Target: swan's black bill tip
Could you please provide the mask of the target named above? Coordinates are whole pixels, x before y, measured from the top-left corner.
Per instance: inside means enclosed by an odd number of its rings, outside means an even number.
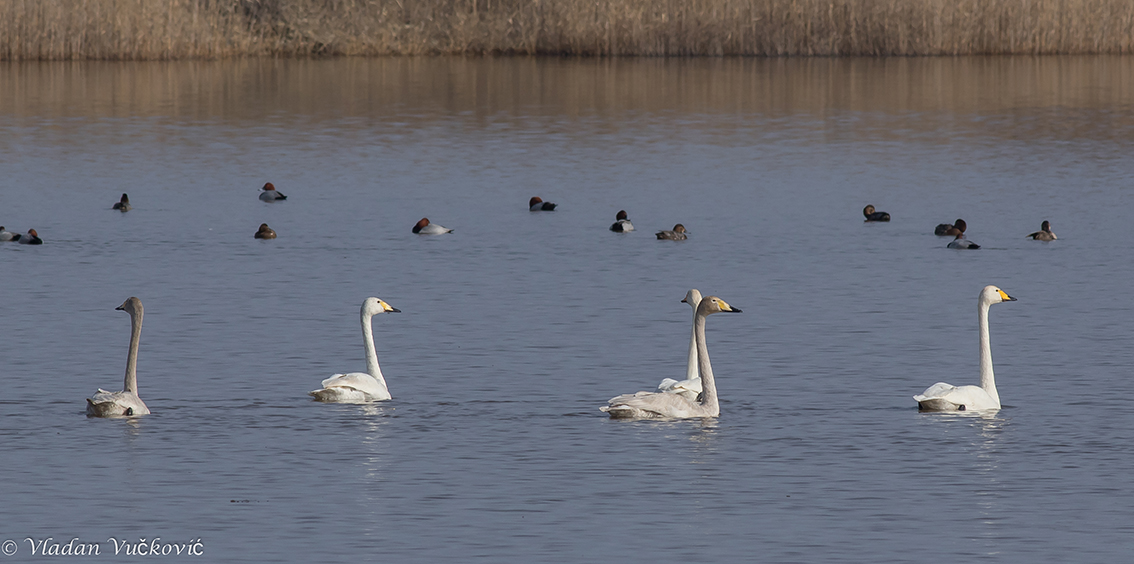
[[[741,309],[733,307],[730,308],[732,309],[726,310],[722,310],[723,312],[736,313],[741,313],[742,311]]]
[[[394,307],[393,309],[391,306],[391,309],[387,311],[390,312],[394,312],[399,313],[402,311]]]

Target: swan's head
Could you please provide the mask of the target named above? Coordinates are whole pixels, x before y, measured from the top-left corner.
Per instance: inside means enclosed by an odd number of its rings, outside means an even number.
[[[989,285],[982,289],[980,297],[980,301],[985,303],[992,304],[1010,301],[1016,301],[1016,298],[1010,296],[999,288],[993,285]]]
[[[875,207],[872,205],[867,205],[863,210],[863,214],[868,217],[871,214],[875,212]]]
[[[382,313],[393,312],[401,312],[382,300],[375,297],[369,297],[364,302],[362,306],[362,314],[372,316]]]
[[[430,224],[430,222],[427,218],[423,218],[418,221],[412,229],[413,234],[419,233],[422,229]]]
[[[540,197],[536,196],[533,196],[529,201],[529,207],[533,206],[538,203],[542,203],[543,201]]]
[[[131,297],[114,309],[125,311],[133,317],[143,313],[143,307],[141,301],[136,297]]]
[[[626,211],[624,210],[620,210],[616,215],[616,220],[624,220],[628,219],[628,216]]]
[[[1044,220],[1041,225],[1041,230],[1047,232],[1051,230],[1050,226],[1050,222],[1046,220]]]
[[[958,219],[953,223],[954,227],[963,233],[967,228],[966,222],[962,219]]]
[[[686,232],[686,228],[681,224],[676,224],[673,229],[672,231],[676,233],[684,233]]]
[[[684,299],[681,299],[682,303],[688,303],[696,310],[702,300],[702,296],[698,289],[690,289],[687,293]]]
[[[262,187],[262,190],[267,191],[272,191],[276,190],[276,189],[272,183],[268,182]]]
[[[707,296],[702,299],[697,309],[698,314],[705,315],[722,312],[731,313],[740,313],[741,310],[733,307],[723,300],[715,296]]]
[[[128,195],[125,193],[123,193],[120,199],[121,204],[122,203],[128,203],[129,201]]]

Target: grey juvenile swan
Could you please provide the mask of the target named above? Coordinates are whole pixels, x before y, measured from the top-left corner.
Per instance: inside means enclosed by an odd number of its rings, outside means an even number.
[[[705,320],[708,315],[720,312],[742,312],[715,296],[704,297],[697,309],[694,326],[699,368],[702,385],[702,400],[698,402],[679,394],[651,392],[640,392],[618,396],[608,401],[609,405],[599,408],[614,418],[702,418],[719,416],[719,406],[717,392],[705,341]]]
[[[143,317],[143,305],[137,297],[131,297],[115,309],[125,311],[131,316],[131,336],[123,391],[111,392],[100,388],[92,398],[87,398],[87,416],[104,417],[135,416],[149,414],[149,410],[145,403],[138,397],[136,370],[140,333]]]

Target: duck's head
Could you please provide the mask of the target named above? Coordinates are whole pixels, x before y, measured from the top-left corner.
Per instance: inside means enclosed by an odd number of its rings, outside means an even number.
[[[967,228],[966,222],[962,219],[957,219],[953,224],[955,228],[962,232],[964,232]]]
[[[362,314],[371,316],[383,313],[392,312],[400,312],[400,310],[394,308],[387,303],[380,299],[375,297],[368,297],[364,302],[362,306]]]
[[[863,212],[864,216],[868,216],[873,213],[875,212],[875,207],[872,205],[867,205],[863,210]]]
[[[681,300],[682,303],[689,303],[695,310],[699,304],[702,300],[702,296],[698,289],[690,289],[687,293],[684,299]]]
[[[132,317],[141,314],[143,311],[143,307],[139,298],[135,297],[130,297],[119,306],[114,309],[118,310],[125,311],[131,315]]]
[[[129,201],[128,195],[125,193],[123,193],[120,199],[121,204],[122,203],[128,203]]]
[[[262,187],[262,190],[268,191],[272,191],[276,190],[276,189],[272,183],[268,182]]]
[[[686,232],[686,228],[681,224],[676,224],[673,229],[672,231],[676,233],[684,233]]]
[[[415,225],[412,230],[413,233],[419,233],[422,229],[430,224],[430,222],[427,218],[423,218],[418,221]]]
[[[1010,301],[1016,301],[1016,298],[1010,296],[996,286],[992,285],[984,287],[980,296],[980,300],[985,303],[992,304]]]
[[[628,219],[628,216],[626,211],[624,210],[620,210],[616,215],[616,220],[624,220]]]
[[[536,196],[533,196],[529,201],[529,207],[536,205],[538,203],[542,203],[543,201],[540,197]]]
[[[35,229],[29,229],[28,234],[32,237],[38,237],[38,234]]]
[[[1050,227],[1050,222],[1046,220],[1044,220],[1041,225],[1041,230],[1046,232],[1050,232],[1051,228]]]
[[[741,313],[740,309],[732,307],[728,303],[716,296],[707,296],[702,299],[697,309],[698,314],[702,315],[706,315],[723,312],[730,313]]]
[[[262,223],[259,227],[258,231],[260,232],[264,232],[272,230],[270,228],[267,223]]]

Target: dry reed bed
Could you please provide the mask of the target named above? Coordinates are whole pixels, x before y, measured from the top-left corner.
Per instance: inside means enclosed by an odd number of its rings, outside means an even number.
[[[1115,54],[1134,53],[1134,0],[1111,0],[0,0],[0,60],[130,59],[135,60],[269,56],[429,54],[539,54],[672,56],[695,55],[824,55]]]

